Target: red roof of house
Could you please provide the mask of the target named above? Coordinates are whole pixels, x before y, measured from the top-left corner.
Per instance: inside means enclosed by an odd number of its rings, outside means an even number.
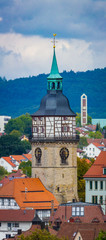
[[[22,178],[20,179],[14,179],[2,187],[0,189],[0,197],[14,198],[21,209],[29,208],[40,209],[51,209],[52,203],[53,200],[54,202],[54,208],[57,208],[59,204],[58,202],[52,193],[47,190],[42,183],[39,178]]]
[[[92,144],[97,147],[102,147],[104,146],[96,142],[93,142]]]
[[[96,218],[97,218],[100,223],[103,223],[104,222],[103,217],[104,215],[102,211],[100,206],[98,205],[90,204],[85,203],[85,206],[79,202],[76,202],[76,203],[69,206],[64,204],[64,206],[60,205],[58,206],[57,210],[54,214],[53,217],[51,214],[50,221],[52,221],[52,225],[54,225],[54,221],[55,223],[56,219],[60,219],[61,222],[66,222],[71,218],[72,218],[74,222],[75,220],[79,218],[79,220],[83,223],[91,223],[95,217]],[[78,207],[76,206],[84,207],[84,215],[82,216],[72,216],[72,207]]]
[[[2,186],[6,184],[11,180],[14,178],[18,178],[22,177],[23,178],[27,176],[21,172],[23,171],[20,169],[17,170],[19,171],[13,172],[7,176],[4,177],[0,182],[1,185],[2,183]]]
[[[102,144],[102,146],[106,146],[106,139],[102,138],[103,139],[99,139],[87,138],[87,140],[88,144],[96,142],[100,144]]]
[[[22,221],[28,222],[32,222],[33,219],[35,215],[35,210],[29,209],[31,210],[20,210],[22,209],[15,210],[11,209],[7,210],[1,210],[0,208],[0,222],[9,222],[7,221],[15,222],[13,221],[18,222],[24,222]]]
[[[12,162],[11,158],[9,157],[2,157],[5,161],[9,163],[12,167],[16,167],[17,166],[13,163]]]
[[[83,240],[93,240],[97,238],[99,233],[101,230],[106,231],[106,223],[89,223],[91,224],[85,223],[65,223],[67,222],[63,223],[58,233],[57,232],[57,237],[66,237],[73,240],[75,239],[77,232],[80,232],[81,235]]]
[[[22,155],[11,155],[10,157],[14,159],[15,160],[20,163],[25,160],[27,159]]]
[[[31,161],[32,161],[32,154],[23,154],[24,157]]]
[[[106,175],[103,174],[103,167],[106,167],[106,151],[101,151],[101,152],[97,158],[96,159],[94,163],[91,167],[90,169],[89,167],[89,169],[84,176],[84,178],[88,178],[92,177],[97,178],[106,178]]]

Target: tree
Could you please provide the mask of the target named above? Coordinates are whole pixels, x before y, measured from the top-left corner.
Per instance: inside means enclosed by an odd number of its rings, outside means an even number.
[[[101,230],[99,233],[98,238],[97,236],[96,240],[105,240],[106,238],[106,231]]]
[[[83,149],[83,147],[88,145],[86,137],[83,136],[82,138],[81,136],[78,144],[78,148]]]
[[[8,135],[9,134],[14,130],[19,131],[21,135],[29,135],[27,136],[31,135],[32,120],[31,116],[27,113],[24,115],[22,115],[14,119],[10,119],[9,121],[5,126],[5,131]]]
[[[92,163],[88,164],[90,163],[87,163],[85,159],[80,160],[80,158],[77,158],[77,174],[78,188],[78,193],[79,199],[82,199],[80,200],[85,201],[85,180],[83,178],[84,174],[87,172],[90,167],[91,167]]]
[[[76,126],[79,127],[81,126],[81,114],[80,113],[76,113]],[[87,115],[87,122],[88,126],[90,124],[92,124],[92,120],[91,116]]]
[[[31,149],[31,143],[29,141],[25,140],[21,141],[22,146],[26,149],[26,151],[32,150]]]
[[[10,131],[10,135],[11,135],[15,136],[19,138],[21,135],[20,131],[14,129],[14,131],[13,129],[11,133]]]
[[[22,169],[23,173],[27,175],[29,177],[31,177],[31,168],[32,164],[31,161],[24,162],[24,161],[19,165],[19,169]]]
[[[27,153],[25,147],[22,143],[21,141],[18,137],[11,135],[4,135],[0,137],[0,157],[4,156],[15,155],[20,155],[24,153]]]
[[[35,231],[30,234],[30,235],[25,237],[23,234],[20,236],[20,240],[61,240],[64,238],[61,238],[61,239],[54,235],[51,235],[48,231],[44,230],[42,230],[36,229]],[[66,239],[65,237],[64,240]]]
[[[81,126],[81,114],[80,113],[76,113],[76,126],[79,127]]]
[[[0,180],[6,175],[8,175],[7,169],[6,171],[5,168],[1,166],[0,167]]]
[[[97,132],[89,132],[89,136],[90,138],[101,139],[102,137],[102,133],[99,131],[95,131]]]

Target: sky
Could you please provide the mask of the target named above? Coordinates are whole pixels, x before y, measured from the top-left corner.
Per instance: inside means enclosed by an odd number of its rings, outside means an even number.
[[[8,80],[23,77],[35,76],[39,74],[50,72],[53,53],[53,33],[56,33],[56,55],[60,74],[64,70],[68,71],[72,70],[76,72],[81,71],[92,70],[96,68],[102,68],[106,67],[106,0],[35,0],[0,0],[0,76],[4,77]]]

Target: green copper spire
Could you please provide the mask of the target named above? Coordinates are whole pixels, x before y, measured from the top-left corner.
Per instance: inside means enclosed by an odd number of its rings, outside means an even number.
[[[52,64],[51,71],[48,77],[47,76],[48,82],[48,90],[58,90],[62,91],[62,78],[60,74],[59,74],[57,62],[56,58],[55,49],[55,38],[56,34],[53,34],[54,38],[54,42],[53,40],[54,44],[53,49],[54,49],[53,58]]]

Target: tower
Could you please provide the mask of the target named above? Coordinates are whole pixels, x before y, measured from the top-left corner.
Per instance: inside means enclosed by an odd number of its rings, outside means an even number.
[[[81,97],[81,126],[83,126],[87,124],[87,97],[84,93]]]
[[[73,199],[77,199],[77,154],[76,154],[78,139],[75,128],[76,128],[76,114],[71,110],[68,99],[63,95],[62,90],[62,78],[59,73],[58,68],[55,51],[55,34],[54,36],[53,57],[51,71],[47,79],[47,94],[42,98],[39,110],[32,115],[32,137],[31,141],[32,147],[32,177],[39,177],[47,189],[53,193],[56,198],[60,203],[70,201]]]

